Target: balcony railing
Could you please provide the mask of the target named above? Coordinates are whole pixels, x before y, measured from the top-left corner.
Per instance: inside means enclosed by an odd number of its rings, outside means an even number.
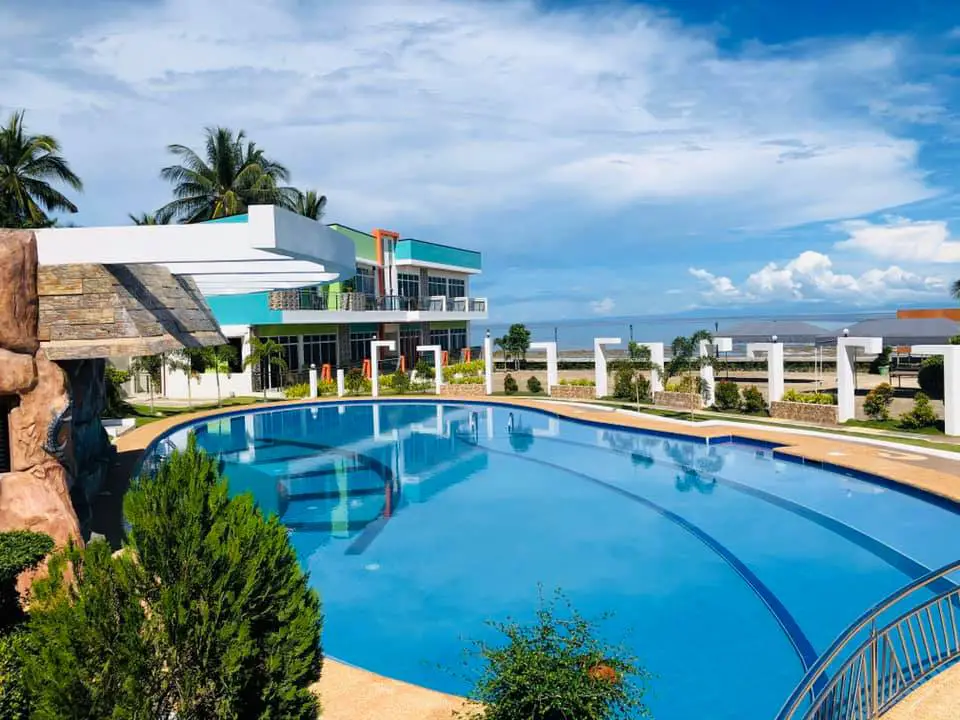
[[[364,293],[324,293],[312,288],[308,289],[275,291],[269,293],[269,308],[275,310],[351,311],[355,312],[376,311],[413,311],[469,313],[485,313],[487,309],[487,298],[451,297],[441,296],[407,297],[394,295],[382,296]]]

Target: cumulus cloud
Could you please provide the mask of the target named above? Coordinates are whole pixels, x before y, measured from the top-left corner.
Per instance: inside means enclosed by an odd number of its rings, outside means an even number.
[[[591,309],[595,314],[609,314],[615,309],[615,302],[611,297],[606,297],[599,300],[595,300],[590,303]]]
[[[947,223],[943,221],[913,221],[903,217],[892,216],[887,218],[881,223],[873,223],[863,220],[852,220],[837,224],[835,228],[848,234],[848,238],[835,244],[836,250],[853,251],[890,261],[928,263],[960,263],[960,239],[952,239]]]
[[[298,182],[330,196],[330,218],[369,225],[387,222],[443,226],[478,214],[571,201],[591,211],[654,204],[715,224],[716,216],[688,208],[722,210],[729,225],[775,227],[859,215],[929,197],[934,191],[917,165],[918,143],[893,134],[867,113],[850,112],[874,102],[897,105],[887,88],[897,85],[907,47],[888,38],[805,44],[784,52],[757,46],[740,53],[721,52],[711,34],[640,6],[544,12],[533,1],[429,0],[304,3],[293,0],[235,0],[228,23],[215,3],[179,0],[119,5],[93,0],[75,12],[61,7],[49,23],[0,44],[1,101],[27,107],[32,125],[57,134],[87,185],[85,222],[120,221],[128,213],[165,202],[169,192],[156,178],[168,142],[197,145],[203,124],[243,126],[258,143],[290,166]],[[517,238],[501,232],[483,237],[485,249],[511,246]],[[15,10],[0,6],[0,28],[12,26]]]
[[[716,303],[747,302],[767,302],[775,300],[842,300],[857,305],[869,305],[889,300],[913,298],[928,295],[942,295],[946,284],[942,278],[922,275],[894,266],[883,269],[870,269],[857,275],[837,272],[830,257],[816,251],[805,251],[787,263],[781,264],[771,262],[750,274],[739,287],[730,278],[717,276],[704,269],[692,268],[688,272],[707,286],[701,293],[704,298]]]

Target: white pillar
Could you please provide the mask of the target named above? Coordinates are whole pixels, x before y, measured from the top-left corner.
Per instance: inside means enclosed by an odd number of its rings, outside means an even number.
[[[595,396],[599,399],[608,395],[607,359],[602,348],[606,345],[618,345],[622,343],[622,338],[594,338],[594,345],[595,377]]]
[[[547,371],[546,386],[547,394],[550,395],[552,387],[558,385],[558,371],[557,346],[555,342],[551,341],[547,342],[535,342],[530,344],[530,349],[542,349],[546,350],[546,357]]]
[[[396,342],[392,340],[372,340],[370,345],[371,351],[371,373],[372,395],[375,398],[379,396],[379,348],[386,348],[392,352],[396,350]]]
[[[416,350],[423,353],[432,352],[434,357],[434,367],[436,394],[440,395],[442,382],[442,349],[440,345],[417,345]]]
[[[715,385],[714,368],[711,366],[705,366],[700,368],[700,375],[703,386],[703,397],[705,406],[709,407],[713,405],[715,400]],[[700,343],[699,354],[701,358],[708,356],[712,348],[715,348],[721,352],[728,352],[732,350],[732,338],[718,337],[710,341],[702,340]]]
[[[912,347],[911,353],[918,355],[944,355],[944,410],[945,432],[946,436],[960,436],[960,345],[923,345]]]
[[[651,393],[659,392],[664,390],[663,380],[664,370],[664,343],[636,343],[637,345],[648,348],[650,352],[650,361],[653,366],[651,371],[650,386]]]
[[[485,391],[487,395],[493,395],[493,340],[488,330],[484,338],[483,349],[484,362],[485,384]]]
[[[882,338],[872,337],[838,337],[837,342],[837,350],[836,355],[838,384],[837,389],[838,421],[842,423],[855,417],[855,357],[858,351],[862,350],[865,354],[878,354],[882,352]]]
[[[345,394],[345,374],[343,368],[338,368],[336,372],[337,391],[338,397],[343,397]]]
[[[309,396],[312,400],[318,397],[318,381],[316,365],[311,363],[309,371]]]
[[[784,347],[782,343],[775,342],[765,343],[748,343],[747,348],[747,358],[756,358],[758,353],[766,353],[768,368],[768,402],[780,401],[784,394]]]

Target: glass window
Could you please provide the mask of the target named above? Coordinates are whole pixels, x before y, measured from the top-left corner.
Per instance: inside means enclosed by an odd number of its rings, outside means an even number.
[[[357,292],[371,295],[375,295],[375,284],[374,269],[366,266],[357,266],[357,273],[354,279],[354,285]]]
[[[445,277],[433,276],[428,276],[428,295],[431,296],[446,295],[447,291],[447,280]]]
[[[325,364],[329,364],[333,367],[336,367],[337,343],[337,336],[334,334],[324,334],[320,335],[306,335],[303,337],[304,343],[304,361],[306,368],[313,364],[319,369]]]
[[[358,363],[371,357],[370,350],[370,343],[377,335],[373,332],[351,332],[350,337],[351,362]]]
[[[442,350],[448,351],[450,350],[449,331],[445,329],[440,330],[430,330],[430,345],[439,345]]]
[[[449,330],[450,336],[450,351],[459,351],[467,346],[467,333],[465,328],[459,328]]]
[[[420,294],[420,279],[419,274],[413,273],[398,273],[398,291],[400,296],[408,298],[418,298]]]
[[[447,294],[448,298],[465,297],[465,281],[461,279],[448,278],[447,283]]]

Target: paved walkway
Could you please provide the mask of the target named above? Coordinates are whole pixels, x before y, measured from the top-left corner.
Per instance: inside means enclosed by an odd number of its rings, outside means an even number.
[[[741,423],[713,424],[707,427],[673,422],[650,415],[635,415],[575,405],[521,398],[498,398],[491,402],[542,409],[569,418],[705,438],[736,437],[760,440],[776,444],[779,452],[848,469],[868,472],[960,502],[960,461],[933,457],[912,448],[894,450],[838,436],[792,434],[775,427],[751,427]],[[461,700],[419,687],[391,680],[329,659],[325,664],[322,678],[317,685],[324,703],[323,720],[434,720],[450,717],[453,710],[461,706]],[[888,713],[885,717],[894,720],[957,720],[960,716],[960,670],[954,668],[917,690],[895,709],[900,714]],[[127,468],[152,440],[167,430],[202,416],[214,415],[221,411],[211,411],[163,419],[128,432],[116,439],[122,468]],[[111,495],[122,494],[123,483],[129,479],[120,468],[113,478],[121,482]],[[338,402],[337,397],[319,401]],[[456,398],[445,398],[444,402],[456,402]],[[275,403],[276,408],[292,403]]]

